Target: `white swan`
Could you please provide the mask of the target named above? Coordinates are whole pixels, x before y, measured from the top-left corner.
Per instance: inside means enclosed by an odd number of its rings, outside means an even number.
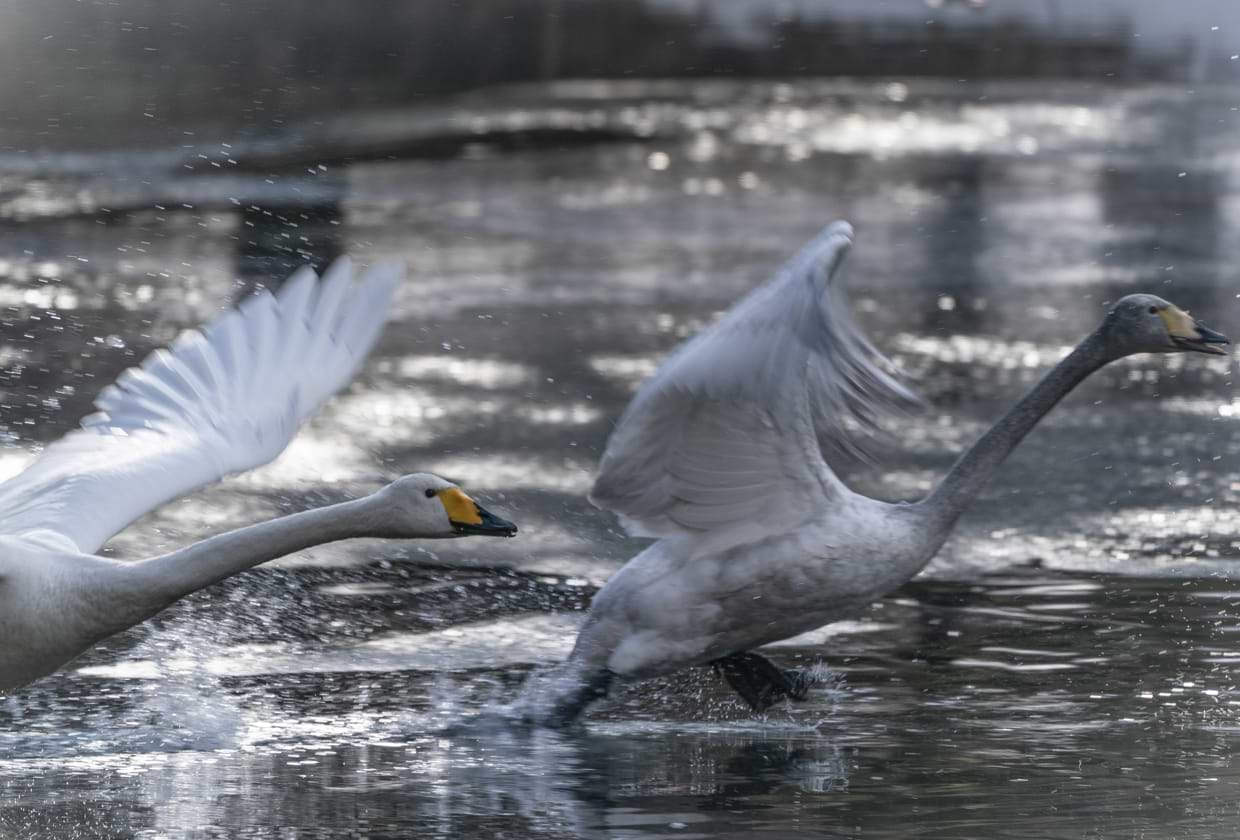
[[[565,725],[607,690],[614,677],[633,679],[664,674],[689,665],[711,664],[758,711],[783,696],[802,697],[807,682],[754,653],[753,649],[844,618],[913,577],[939,549],[957,519],[1008,454],[1058,400],[1097,368],[1131,353],[1195,351],[1220,354],[1226,338],[1205,328],[1172,304],[1151,295],[1131,295],[1120,300],[1086,339],[963,456],[928,498],[913,504],[889,504],[850,491],[824,462],[819,442],[847,443],[846,424],[871,425],[879,409],[912,396],[880,367],[881,356],[852,324],[840,285],[832,281],[853,237],[846,222],[829,227],[775,276],[708,329],[673,353],[633,399],[609,440],[591,496],[593,503],[617,513],[631,532],[659,539],[629,562],[597,594],[568,661],[531,679],[513,711],[540,724]]]
[[[191,332],[124,373],[98,396],[95,413],[76,430],[48,446],[25,472],[0,485],[0,691],[13,689],[54,671],[106,637],[148,619],[182,597],[260,563],[321,543],[355,537],[434,538],[479,534],[512,536],[516,526],[486,512],[450,482],[425,474],[406,476],[368,497],[234,530],[158,557],[128,563],[94,555],[109,538],[151,509],[225,476],[266,464],[285,448],[301,424],[351,378],[379,336],[403,271],[392,265],[373,267],[356,282],[348,259],[340,259],[319,279],[308,267],[291,276],[276,296],[262,291],[215,320],[204,332]]]

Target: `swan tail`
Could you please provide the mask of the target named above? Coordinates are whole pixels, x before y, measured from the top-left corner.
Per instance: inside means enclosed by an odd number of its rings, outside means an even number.
[[[783,669],[765,657],[752,652],[741,652],[714,660],[710,664],[732,689],[736,691],[755,713],[762,713],[782,699],[801,700],[805,699],[814,680],[807,672],[791,669]]]

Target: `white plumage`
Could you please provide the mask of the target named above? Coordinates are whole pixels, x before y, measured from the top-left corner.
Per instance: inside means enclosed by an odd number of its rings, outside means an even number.
[[[258,292],[199,332],[191,332],[123,374],[97,398],[97,409],[79,428],[47,447],[27,470],[0,486],[0,690],[16,687],[52,671],[103,638],[151,616],[186,595],[254,565],[312,545],[359,536],[440,538],[476,534],[513,535],[515,527],[483,510],[451,483],[431,475],[406,476],[370,497],[239,529],[158,557],[123,563],[94,554],[108,539],[153,508],[216,480],[269,462],[283,451],[304,421],[352,377],[378,339],[403,273],[395,264],[374,267],[355,280],[350,261],[341,258],[319,280],[309,268],[295,273],[276,294]]]
[[[378,338],[402,271],[395,265],[376,266],[355,283],[349,259],[339,259],[320,281],[308,267],[289,277],[277,296],[263,290],[214,321],[204,332],[188,331],[167,350],[156,350],[139,366],[127,370],[95,400],[98,412],[84,419],[80,428],[48,446],[28,469],[0,486],[0,535],[24,536],[39,530],[64,539],[66,549],[90,554],[139,517],[172,499],[229,475],[264,465],[283,451],[299,428],[333,393],[347,384]]]

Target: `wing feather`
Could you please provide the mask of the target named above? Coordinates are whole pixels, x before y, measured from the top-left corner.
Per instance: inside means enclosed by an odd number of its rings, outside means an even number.
[[[283,451],[300,425],[349,380],[377,340],[403,273],[398,266],[376,266],[355,282],[350,261],[341,258],[319,280],[311,269],[302,269],[289,278],[278,295],[260,291],[201,330],[183,335],[169,349],[154,351],[140,366],[126,370],[97,397],[96,412],[84,419],[80,428],[47,447],[26,471],[0,485],[0,533],[18,535],[39,533],[72,543],[80,552],[96,552],[110,537],[153,508],[224,476],[263,465]]]
[[[738,303],[716,323],[676,350],[639,390],[610,436],[590,498],[596,505],[616,512],[633,534],[652,536],[713,530],[744,522],[783,527],[785,520],[800,518],[847,492],[823,460],[819,439],[844,449],[856,449],[856,432],[874,429],[886,411],[916,402],[916,397],[890,373],[891,366],[855,326],[837,274],[852,241],[852,228],[840,221],[824,230],[767,282]]]

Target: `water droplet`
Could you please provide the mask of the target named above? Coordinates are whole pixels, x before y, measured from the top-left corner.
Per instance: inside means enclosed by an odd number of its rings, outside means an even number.
[[[904,83],[894,82],[885,86],[884,90],[884,94],[891,102],[903,102],[907,99],[908,93],[908,88]]]

